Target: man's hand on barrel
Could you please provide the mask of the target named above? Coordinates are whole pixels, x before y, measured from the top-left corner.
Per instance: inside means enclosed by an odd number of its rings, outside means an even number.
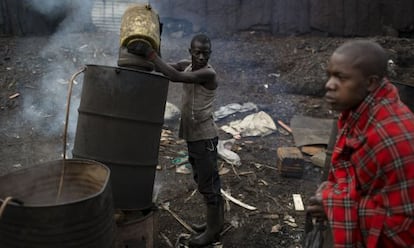
[[[155,51],[152,47],[150,43],[145,40],[141,39],[133,39],[135,40],[131,40],[127,45],[128,52],[139,56],[143,57],[148,60],[154,60],[156,55],[156,53]]]

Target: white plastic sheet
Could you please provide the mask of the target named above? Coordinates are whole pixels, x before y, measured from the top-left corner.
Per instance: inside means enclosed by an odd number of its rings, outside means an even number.
[[[180,116],[180,109],[172,103],[166,102],[164,117],[164,120],[175,120],[179,118]]]
[[[236,103],[232,103],[225,106],[220,107],[217,111],[214,112],[214,116],[215,120],[218,120],[226,117],[230,115],[238,112],[242,113],[243,112],[252,111],[252,110],[256,111],[259,109],[258,108],[255,104],[251,102],[249,102],[242,104]]]
[[[235,140],[234,139],[230,139],[228,140],[219,140],[218,143],[217,147],[218,155],[219,157],[228,163],[233,165],[240,166],[241,164],[241,160],[238,154],[234,152],[227,148],[230,143],[230,147],[234,144]]]
[[[260,110],[260,112],[246,116],[243,120],[239,120],[233,121],[228,124],[221,127],[222,130],[233,135],[234,137],[241,136],[239,137],[258,136],[265,136],[270,134],[277,130],[275,123],[271,117],[266,113]]]

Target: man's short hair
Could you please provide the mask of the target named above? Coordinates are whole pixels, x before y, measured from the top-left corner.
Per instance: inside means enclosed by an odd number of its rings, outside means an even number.
[[[388,58],[387,54],[383,48],[377,43],[373,41],[369,40],[353,40],[345,43],[336,49],[334,53],[343,54],[349,57],[353,62],[353,66],[357,67],[363,74],[367,76],[376,75],[380,77],[384,77],[387,72],[387,66]]]
[[[210,39],[207,35],[203,34],[198,34],[194,36],[191,41],[191,46],[193,46],[193,44],[197,41],[204,44],[206,43],[210,45],[211,48],[211,43]]]

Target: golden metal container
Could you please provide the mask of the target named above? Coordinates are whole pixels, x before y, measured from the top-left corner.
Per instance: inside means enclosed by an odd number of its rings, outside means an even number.
[[[132,40],[137,38],[146,40],[152,45],[153,49],[159,52],[160,50],[160,21],[158,13],[155,12],[149,4],[136,4],[127,8],[123,15],[121,23],[120,38],[120,43],[121,47],[126,45]]]

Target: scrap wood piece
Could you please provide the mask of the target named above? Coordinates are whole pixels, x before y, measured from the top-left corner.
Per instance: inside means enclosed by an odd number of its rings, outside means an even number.
[[[301,147],[301,151],[306,154],[312,156],[319,153],[324,152],[326,152],[326,145],[306,145]]]
[[[259,179],[259,183],[260,181],[263,185],[267,186],[270,184],[268,183],[264,180],[263,179]]]
[[[184,200],[184,203],[186,203],[194,196],[197,191],[197,189],[195,189],[191,194],[191,195]]]
[[[166,235],[162,232],[160,232],[161,237],[163,238],[169,247],[174,248],[174,246]]]
[[[242,202],[239,200],[233,197],[222,189],[220,189],[222,195],[229,200],[238,205],[249,210],[257,210],[257,208],[253,206],[251,206]]]
[[[296,211],[304,211],[304,207],[301,196],[300,194],[292,194],[293,198],[294,206]]]
[[[252,171],[244,171],[246,172],[241,172],[240,171],[239,176],[244,176],[256,173]]]
[[[290,133],[292,133],[292,129],[290,127],[280,120],[277,121],[279,125],[283,127],[284,129]]]
[[[272,166],[266,165],[264,163],[263,167],[265,167],[269,169],[276,170],[278,170],[278,168]]]
[[[220,234],[220,236],[224,236],[227,232],[233,228],[232,224],[231,226],[230,224],[228,227],[223,230]]]
[[[21,95],[19,94],[21,93],[16,93],[14,94],[10,96],[9,95],[9,99],[13,99]]]
[[[255,167],[258,169],[260,169],[262,167],[268,168],[269,169],[278,170],[278,168],[263,164],[258,163],[254,163]]]
[[[183,220],[175,213],[171,210],[169,209],[168,204],[160,204],[161,208],[164,210],[165,210],[171,214],[182,226],[192,233],[195,234],[197,233],[194,229]]]
[[[233,172],[239,180],[241,179],[236,169],[235,170],[235,166],[232,164],[231,164]]]
[[[301,178],[304,172],[304,160],[303,155],[300,150],[296,147],[279,147],[277,150],[277,164],[280,174],[285,177],[292,177]]]

